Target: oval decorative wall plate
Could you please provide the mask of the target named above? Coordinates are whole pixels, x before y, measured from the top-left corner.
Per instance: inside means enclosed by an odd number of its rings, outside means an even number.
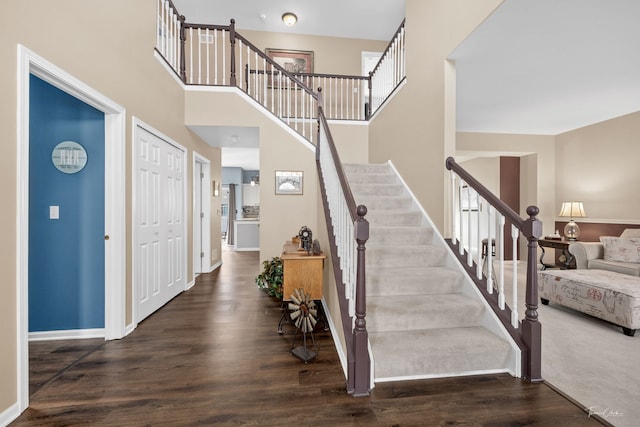
[[[81,171],[85,166],[87,162],[87,152],[81,144],[73,141],[64,141],[56,145],[52,152],[52,161],[55,167],[60,171],[67,174],[73,174]]]

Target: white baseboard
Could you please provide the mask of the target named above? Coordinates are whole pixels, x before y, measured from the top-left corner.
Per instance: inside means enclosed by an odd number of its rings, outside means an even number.
[[[0,414],[0,426],[6,426],[20,416],[19,404],[16,402]]]
[[[60,340],[77,339],[100,338],[105,338],[105,328],[97,328],[95,329],[62,330],[38,332],[29,332],[28,337],[29,341],[37,341]]]
[[[193,280],[188,283],[187,284],[185,290],[186,291],[192,288],[195,284],[195,277]]]
[[[212,266],[211,267],[208,272],[210,273],[214,271],[222,266],[222,261],[219,261],[219,262]]]
[[[338,339],[337,329],[332,319],[329,311],[324,296],[321,300],[323,308],[334,342],[335,347],[337,351],[343,370],[346,379],[348,376],[348,359],[346,354],[343,349],[342,344]]]

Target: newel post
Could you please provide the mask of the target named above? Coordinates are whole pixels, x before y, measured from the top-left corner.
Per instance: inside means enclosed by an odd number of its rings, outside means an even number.
[[[525,317],[521,324],[522,330],[522,338],[528,350],[523,368],[523,376],[531,382],[538,382],[542,381],[541,370],[541,325],[538,319],[538,293],[537,260],[538,239],[542,234],[542,222],[536,218],[540,210],[535,206],[529,206],[526,211],[529,217],[524,223],[523,232],[528,241],[527,248],[527,272],[525,302]]]
[[[185,50],[186,38],[184,24],[186,19],[184,15],[180,15],[178,19],[180,23],[179,38],[180,36],[180,62],[179,66],[180,68],[180,77],[185,84],[186,82],[186,71],[185,54]]]
[[[231,64],[230,73],[230,86],[236,86],[236,63],[235,56],[236,44],[235,21],[234,19],[231,19],[230,24],[230,41],[231,45],[230,54],[230,60]]]
[[[354,384],[353,396],[364,396],[369,395],[371,389],[370,384],[370,361],[368,349],[368,333],[366,327],[366,299],[365,244],[369,237],[369,223],[364,217],[367,212],[367,208],[363,205],[358,205],[357,210],[358,219],[355,224],[355,236],[357,243],[357,264],[356,287],[355,326],[353,332],[353,347],[355,361]]]

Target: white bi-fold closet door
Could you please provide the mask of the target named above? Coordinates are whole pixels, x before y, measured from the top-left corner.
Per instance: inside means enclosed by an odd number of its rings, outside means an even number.
[[[185,289],[186,282],[185,209],[185,150],[139,125],[135,130],[135,141],[134,216],[135,220],[134,241],[134,275],[135,318],[138,323],[161,307]]]

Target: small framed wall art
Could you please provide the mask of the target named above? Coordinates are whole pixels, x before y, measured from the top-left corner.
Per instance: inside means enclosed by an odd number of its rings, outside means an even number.
[[[303,171],[275,171],[275,195],[303,195]]]

